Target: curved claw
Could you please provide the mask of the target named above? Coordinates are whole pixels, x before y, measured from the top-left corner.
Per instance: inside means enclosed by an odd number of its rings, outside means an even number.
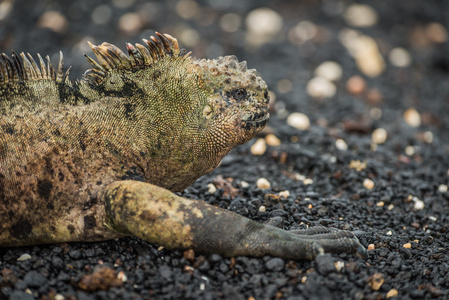
[[[355,254],[359,257],[366,260],[367,258],[368,260],[368,253],[365,247],[361,245],[359,245],[359,247],[357,249]]]

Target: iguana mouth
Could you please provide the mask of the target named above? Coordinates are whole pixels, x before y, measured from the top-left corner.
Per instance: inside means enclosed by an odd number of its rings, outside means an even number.
[[[266,110],[254,113],[253,113],[246,116],[242,119],[242,127],[249,130],[249,129],[263,127],[267,124],[268,120],[269,122],[270,114]]]

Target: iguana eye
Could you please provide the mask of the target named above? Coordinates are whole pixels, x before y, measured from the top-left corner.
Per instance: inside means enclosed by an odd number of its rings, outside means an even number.
[[[227,93],[228,98],[229,96],[232,97],[237,100],[242,100],[247,98],[247,93],[245,89],[243,88],[238,88],[240,89],[235,89]]]

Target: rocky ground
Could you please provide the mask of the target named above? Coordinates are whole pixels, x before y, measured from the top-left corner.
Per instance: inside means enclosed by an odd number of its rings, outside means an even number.
[[[200,256],[190,252],[170,252],[133,237],[99,243],[74,243],[5,249],[0,249],[0,299],[218,299],[385,299],[446,299],[449,295],[449,191],[449,45],[448,41],[449,1],[238,1],[194,0],[155,2],[127,0],[101,1],[16,1],[0,2],[0,51],[16,50],[49,55],[56,61],[58,51],[63,49],[66,65],[73,65],[70,78],[79,78],[89,66],[82,56],[83,52],[90,53],[87,43],[111,42],[123,48],[125,41],[136,42],[158,31],[172,34],[197,57],[214,57],[225,54],[235,54],[260,72],[271,89],[273,117],[264,133],[257,139],[238,148],[225,158],[218,169],[201,178],[184,192],[184,196],[203,200],[262,222],[274,217],[280,218],[285,229],[320,225],[356,231],[363,245],[369,249],[369,258],[363,259],[350,255],[324,255],[313,261],[287,261],[274,257],[225,259],[218,255]]]

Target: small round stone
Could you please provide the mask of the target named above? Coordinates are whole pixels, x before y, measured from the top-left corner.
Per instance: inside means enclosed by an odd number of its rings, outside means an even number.
[[[389,298],[396,297],[398,294],[398,290],[394,288],[390,289],[387,293],[386,296],[387,300]]]
[[[295,128],[302,130],[307,130],[310,126],[310,121],[306,114],[296,112],[291,114],[290,114],[287,119],[287,124]]]
[[[346,84],[346,87],[349,93],[356,95],[361,94],[365,91],[366,87],[366,85],[365,80],[360,76],[356,75],[349,78]]]
[[[375,249],[375,245],[373,244],[369,244],[367,248],[367,251],[370,251]]]
[[[256,184],[259,189],[263,190],[265,189],[269,189],[271,187],[271,183],[265,178],[260,178],[258,179]]]
[[[235,32],[240,28],[241,24],[241,16],[237,14],[233,13],[227,13],[220,18],[219,23],[221,29],[226,32]]]
[[[208,191],[210,194],[214,194],[215,193],[217,189],[215,185],[212,183],[210,183],[206,186],[208,186]]]
[[[408,108],[404,113],[404,119],[409,126],[414,127],[419,127],[421,124],[421,117],[419,113],[416,109],[412,108]]]
[[[380,144],[385,143],[386,140],[388,135],[386,130],[382,128],[378,128],[374,130],[372,134],[372,141],[376,144]]]
[[[288,190],[284,190],[284,191],[279,192],[279,196],[286,198],[289,196],[290,196],[290,192]]]
[[[266,143],[270,146],[278,146],[282,143],[281,142],[274,134],[268,134],[265,138]]]
[[[368,27],[372,26],[376,24],[378,20],[378,14],[371,6],[363,4],[352,4],[344,12],[343,16],[348,25],[356,27]]]
[[[18,261],[24,261],[28,260],[32,258],[31,255],[30,255],[26,253],[22,254],[17,260]]]
[[[283,24],[283,20],[281,16],[275,11],[269,8],[265,7],[260,7],[262,8],[257,8],[251,11],[247,16],[245,21],[247,27],[249,31],[258,35],[273,35],[279,32],[282,28]]]
[[[403,247],[408,249],[411,248],[411,243],[407,243],[403,245]]]
[[[411,56],[408,51],[403,48],[398,47],[393,49],[392,49],[389,54],[389,59],[392,65],[396,67],[406,67],[410,65],[412,60]]]
[[[325,78],[321,77],[313,77],[308,83],[306,87],[307,92],[311,97],[316,98],[329,98],[333,97],[336,93],[336,87],[334,83]]]
[[[346,142],[342,139],[338,139],[335,141],[335,145],[339,150],[346,151],[348,148],[348,146]]]
[[[445,27],[441,23],[433,22],[426,27],[426,34],[429,39],[433,42],[438,43],[442,43],[446,42],[448,37],[448,33]]]
[[[256,140],[256,141],[251,147],[251,153],[254,155],[258,155],[256,156],[262,155],[265,153],[267,148],[265,139],[261,138],[260,138]]]
[[[446,193],[448,190],[448,185],[444,184],[440,184],[438,187],[438,191],[441,193]]]
[[[370,180],[372,179],[367,178],[365,180],[364,178],[363,185],[364,187],[370,190],[374,188],[375,184],[374,185],[374,181]]]
[[[425,204],[423,201],[416,197],[413,197],[414,203],[413,207],[414,207],[415,210],[420,210],[424,208]]]
[[[326,61],[322,63],[315,69],[314,75],[316,76],[324,78],[330,81],[336,81],[340,79],[342,77],[343,73],[342,67],[337,63],[333,61]]]

